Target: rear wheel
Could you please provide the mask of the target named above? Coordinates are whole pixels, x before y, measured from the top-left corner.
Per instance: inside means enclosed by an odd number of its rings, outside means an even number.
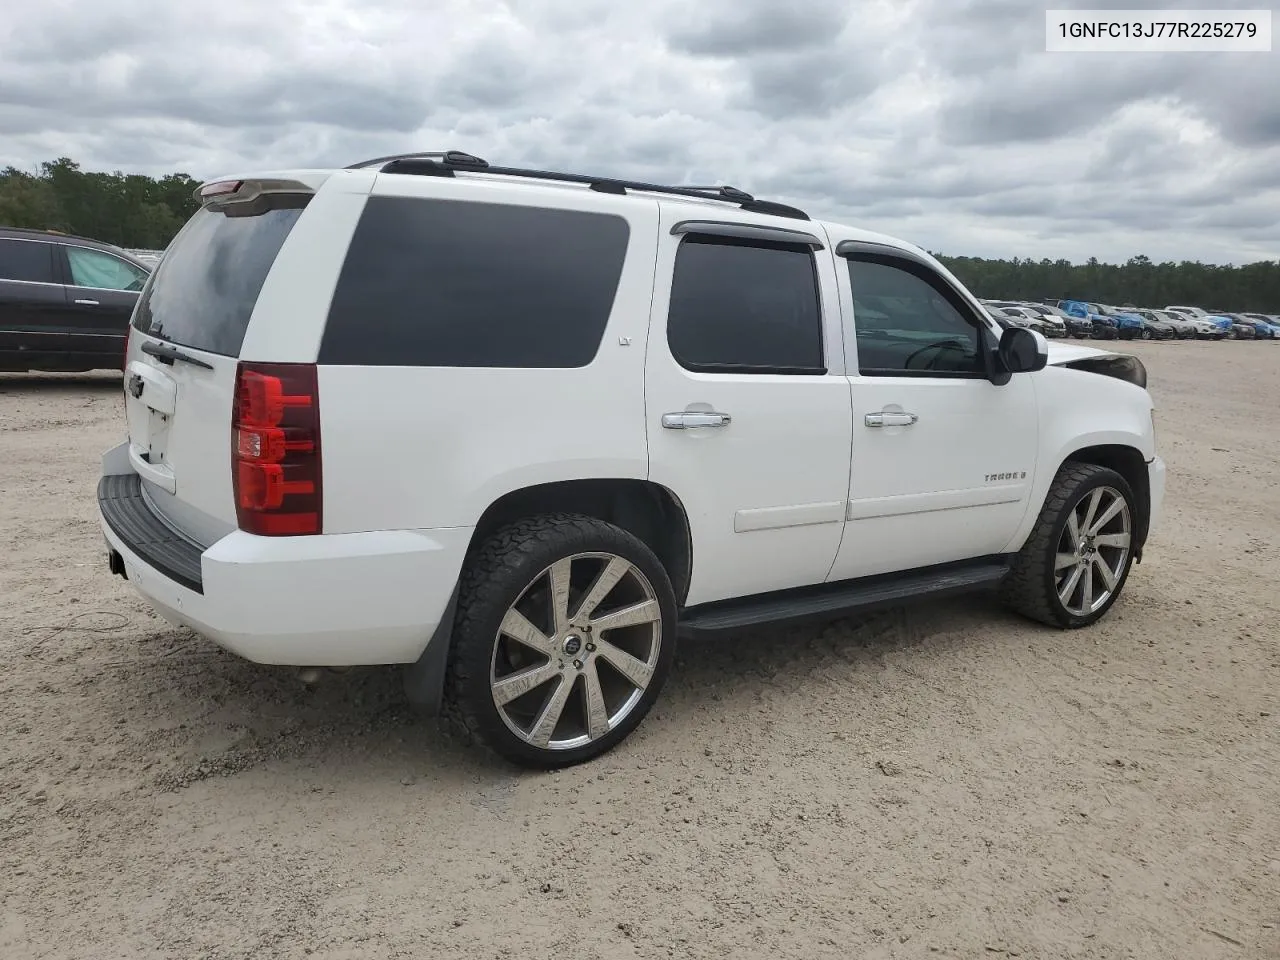
[[[562,767],[588,760],[613,748],[639,724],[659,694],[674,657],[676,606],[667,572],[648,547],[632,535],[604,521],[582,516],[553,515],[522,520],[495,533],[469,560],[463,574],[446,689],[446,709],[469,735],[513,762],[532,767]]]
[[[1152,331],[1148,328],[1144,328],[1141,333],[1141,338],[1144,340],[1149,340],[1153,339],[1153,335]]]
[[[1016,558],[1001,591],[1006,602],[1015,611],[1046,624],[1071,629],[1087,626],[1103,617],[1121,593],[1132,565],[1136,515],[1134,494],[1121,474],[1101,466],[1067,461],[1059,471],[1051,487],[1034,530]]]

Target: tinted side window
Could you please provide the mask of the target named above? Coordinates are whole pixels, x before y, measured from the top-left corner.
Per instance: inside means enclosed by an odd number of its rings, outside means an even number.
[[[583,367],[594,359],[610,315],[627,250],[630,225],[616,215],[520,206],[424,199],[374,197],[369,200],[354,235],[337,284],[318,358],[329,364],[547,368]]]
[[[851,259],[849,263],[860,371],[863,375],[982,375],[979,333],[940,287],[926,278],[926,268],[877,260]]]
[[[127,291],[140,291],[149,275],[146,271],[110,254],[79,246],[66,246],[72,285],[100,289]]]
[[[53,252],[53,245],[49,243],[20,240],[0,239],[0,280],[14,280],[31,282],[54,283]]]
[[[709,372],[824,373],[821,314],[815,262],[810,248],[800,245],[772,244],[721,237],[688,236],[680,243],[675,262],[668,321],[668,340],[673,356],[685,368]]]

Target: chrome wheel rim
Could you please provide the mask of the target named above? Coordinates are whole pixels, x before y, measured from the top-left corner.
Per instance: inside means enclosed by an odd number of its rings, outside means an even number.
[[[1118,587],[1130,554],[1132,539],[1132,520],[1128,503],[1118,490],[1108,485],[1091,490],[1072,508],[1058,545],[1054,566],[1055,584],[1059,599],[1068,613],[1074,616],[1087,616],[1102,608],[1111,598]]]
[[[556,561],[538,574],[506,611],[494,641],[489,683],[494,704],[506,727],[528,745],[544,750],[561,751],[585,746],[607,735],[633,713],[653,679],[662,643],[662,614],[655,589],[643,572],[626,559],[609,553],[581,553]]]

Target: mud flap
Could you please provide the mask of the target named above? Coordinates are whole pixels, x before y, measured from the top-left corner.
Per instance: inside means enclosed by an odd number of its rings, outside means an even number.
[[[458,588],[456,584],[438,626],[418,660],[404,668],[403,681],[406,699],[415,710],[425,715],[434,716],[440,713],[458,596]]]

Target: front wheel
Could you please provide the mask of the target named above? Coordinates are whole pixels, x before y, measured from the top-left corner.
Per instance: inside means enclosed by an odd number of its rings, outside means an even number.
[[[1050,489],[1034,530],[1016,557],[1002,588],[1003,599],[1014,610],[1030,618],[1052,626],[1073,629],[1090,625],[1105,615],[1121,593],[1132,566],[1136,520],[1135,499],[1129,484],[1117,471],[1095,465],[1068,461],[1061,467]]]
[[[659,694],[674,658],[676,607],[672,586],[662,564],[644,543],[616,526],[582,515],[548,515],[519,521],[495,533],[468,561],[462,576],[446,686],[446,710],[469,735],[515,763],[538,768],[564,767],[590,759],[613,748],[639,724]]]
[[[1149,340],[1153,339],[1153,334],[1151,330],[1147,329],[1143,329],[1141,333],[1141,338],[1144,340]]]

